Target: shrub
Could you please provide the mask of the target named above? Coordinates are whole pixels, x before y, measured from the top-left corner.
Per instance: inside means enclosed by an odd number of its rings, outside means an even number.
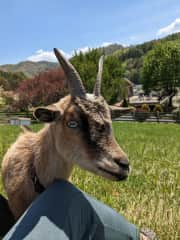
[[[146,120],[149,116],[150,109],[148,105],[146,104],[144,104],[140,107],[142,108],[136,109],[136,111],[134,113],[134,118],[138,121],[142,122]]]
[[[147,104],[143,104],[141,107],[142,112],[150,112],[150,109],[148,105]]]
[[[21,82],[18,89],[17,89],[16,93],[18,97],[17,101],[14,102],[13,107],[14,109],[22,111],[26,111],[27,109],[41,105],[48,105],[52,103],[57,101],[66,94],[66,88],[65,90],[66,83],[64,73],[61,67],[57,69],[55,69],[45,72],[41,73],[33,78]]]
[[[156,104],[153,110],[153,112],[163,112],[163,109],[161,105],[160,104]]]

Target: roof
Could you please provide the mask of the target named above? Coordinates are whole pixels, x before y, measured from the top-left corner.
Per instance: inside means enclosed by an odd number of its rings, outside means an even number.
[[[152,105],[157,104],[159,103],[159,99],[156,97],[145,97],[147,96],[140,98],[138,97],[140,96],[132,96],[131,98],[130,96],[129,103],[132,105],[140,105],[145,104]]]

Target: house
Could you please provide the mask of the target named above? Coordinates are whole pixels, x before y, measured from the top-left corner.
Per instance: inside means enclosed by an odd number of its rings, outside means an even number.
[[[137,96],[142,93],[144,93],[142,84],[134,84],[133,89],[133,95]]]
[[[140,108],[142,105],[147,104],[152,110],[156,104],[160,104],[159,98],[157,97],[147,96],[141,95],[143,96],[133,96],[129,98],[129,104],[134,107],[136,108]]]

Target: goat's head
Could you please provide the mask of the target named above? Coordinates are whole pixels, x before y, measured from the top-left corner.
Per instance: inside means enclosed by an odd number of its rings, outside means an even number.
[[[78,164],[80,167],[112,180],[121,180],[127,178],[129,171],[129,165],[127,156],[119,146],[116,141],[113,135],[111,118],[110,113],[110,108],[100,93],[100,89],[103,65],[103,57],[100,58],[98,75],[93,94],[86,93],[84,86],[78,73],[69,61],[65,59],[57,49],[54,49],[55,54],[63,69],[67,79],[70,94],[51,106],[37,108],[33,114],[41,121],[50,123],[50,128],[52,132],[55,146],[58,153],[65,161]]]

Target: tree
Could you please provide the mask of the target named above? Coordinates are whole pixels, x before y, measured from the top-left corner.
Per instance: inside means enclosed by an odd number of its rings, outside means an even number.
[[[124,92],[122,89],[125,86],[122,84],[123,80],[121,80],[123,71],[121,62],[118,58],[118,57],[111,55],[113,56],[106,56],[104,61],[103,72],[102,90],[102,94],[110,104],[111,104],[117,101],[121,96],[122,99],[121,93]],[[75,55],[71,60],[72,63],[80,74],[81,77],[83,81],[85,87],[88,92],[92,92],[94,87],[96,77],[98,69],[98,61],[100,57],[103,53],[102,49],[93,49],[87,53],[83,54],[82,52],[78,54]]]
[[[65,89],[65,78],[63,70],[61,68],[42,73],[35,77],[21,82],[16,92],[18,96],[18,100],[14,105],[15,109],[26,110],[30,107],[35,107],[41,105],[47,105],[57,101],[67,93],[67,89]],[[110,104],[116,102],[120,97],[124,99],[124,91],[125,85],[121,79],[123,70],[120,62],[118,58],[114,56],[109,56],[105,58],[103,70],[102,94]],[[98,70],[98,62],[100,57],[103,53],[103,50],[93,49],[86,53],[81,52],[75,55],[71,60],[72,63],[80,74],[82,80],[87,92],[93,92],[94,85]]]
[[[157,44],[153,50],[148,53],[144,60],[143,66],[142,75],[143,86],[145,91],[148,92],[152,89],[157,90],[163,90],[166,94],[170,96],[169,105],[171,108],[172,104],[172,98],[176,93],[177,89],[180,85],[180,43],[178,42],[172,41],[174,42],[168,41],[170,42],[158,43]]]
[[[35,107],[41,105],[47,105],[57,101],[66,94],[65,85],[65,78],[63,70],[61,68],[57,68],[59,69],[56,69],[41,73],[33,78],[31,78],[21,82],[16,92],[18,99],[14,104],[14,109],[19,110],[26,110],[30,107]]]
[[[110,56],[105,59],[103,75],[102,89],[102,93],[105,97],[107,101],[111,104],[115,103],[117,100],[122,99],[124,98],[124,94],[126,86],[125,87],[124,80],[122,80],[122,75],[123,71],[121,62],[119,61],[117,57],[113,56]]]
[[[0,85],[3,86],[4,90],[7,91],[15,90],[18,86],[20,82],[27,78],[24,73],[20,72],[10,73],[12,72],[5,72],[0,70]]]

